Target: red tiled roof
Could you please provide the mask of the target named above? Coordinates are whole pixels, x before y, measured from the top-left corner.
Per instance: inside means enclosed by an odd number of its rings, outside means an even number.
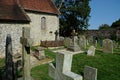
[[[15,2],[15,0],[0,0],[0,4],[11,5],[13,5]]]
[[[59,14],[60,12],[59,11],[55,6],[51,0],[19,0],[22,7],[26,10],[36,11],[41,12],[50,13],[55,14]]]
[[[25,13],[24,9],[27,10],[41,12],[49,13],[53,14],[57,14],[61,13],[59,11],[55,6],[51,0],[18,0],[20,1],[16,0],[0,0],[0,22],[5,21],[11,21],[22,22],[20,21],[25,22],[29,22],[30,20],[26,13]]]
[[[9,21],[7,22],[11,21],[22,22],[28,22],[31,20],[29,18],[22,9],[18,6],[14,0],[1,0],[0,5],[0,22],[5,21]]]

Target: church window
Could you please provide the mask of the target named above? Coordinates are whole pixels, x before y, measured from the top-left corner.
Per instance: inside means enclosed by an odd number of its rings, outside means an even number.
[[[41,19],[41,29],[44,29],[42,30],[46,29],[46,19],[47,18],[43,17]]]

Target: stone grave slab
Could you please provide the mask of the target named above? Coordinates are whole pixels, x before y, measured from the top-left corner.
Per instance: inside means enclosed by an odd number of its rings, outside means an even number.
[[[97,69],[89,66],[85,66],[84,71],[84,80],[97,80]]]
[[[94,46],[90,46],[90,47],[87,52],[87,55],[90,56],[94,56],[95,54],[95,47]]]
[[[113,53],[113,41],[109,39],[104,39],[103,42],[103,52],[109,53]]]
[[[71,72],[72,58],[73,54],[66,53],[62,53],[58,52],[57,54],[56,52],[56,66],[51,63],[49,65],[49,76],[53,78],[55,80],[82,80],[82,76],[74,73],[72,72]]]

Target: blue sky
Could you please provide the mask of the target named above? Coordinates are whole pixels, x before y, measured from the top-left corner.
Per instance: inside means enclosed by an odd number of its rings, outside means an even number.
[[[91,16],[90,20],[89,21],[90,27],[89,25],[88,29],[98,29],[98,27],[102,24],[106,24],[110,25],[115,21],[119,19],[120,19],[120,0],[91,0],[90,4],[91,10],[90,16]]]

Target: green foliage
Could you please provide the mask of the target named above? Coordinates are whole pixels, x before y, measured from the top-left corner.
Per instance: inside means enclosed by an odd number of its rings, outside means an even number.
[[[74,29],[78,32],[83,31],[81,30],[86,30],[89,24],[88,23],[90,16],[90,14],[89,16],[91,10],[89,5],[89,1],[91,0],[65,0],[63,4],[60,9],[61,14],[60,17],[60,35],[65,36],[70,36],[73,29]],[[62,0],[55,0],[56,5],[60,4],[60,1]]]
[[[99,30],[107,30],[112,28],[107,24],[103,24],[99,26]]]
[[[120,19],[116,20],[116,21],[112,23],[111,28],[115,28],[114,29],[119,27],[120,29]]]

